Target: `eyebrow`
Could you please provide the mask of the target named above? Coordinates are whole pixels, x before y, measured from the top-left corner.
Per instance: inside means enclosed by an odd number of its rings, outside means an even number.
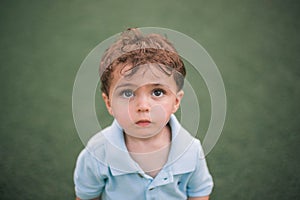
[[[166,85],[158,83],[154,83],[152,84],[151,85],[151,86],[158,87],[166,87]]]
[[[118,85],[115,89],[126,87],[137,87],[137,85],[129,83],[125,83],[125,84]]]
[[[120,88],[127,87],[132,87],[139,88],[138,85],[130,83],[123,83],[125,84],[118,85],[116,88],[116,90]],[[145,85],[149,85],[153,87],[165,87],[167,86],[159,83],[148,83],[150,84],[144,84],[143,86]]]

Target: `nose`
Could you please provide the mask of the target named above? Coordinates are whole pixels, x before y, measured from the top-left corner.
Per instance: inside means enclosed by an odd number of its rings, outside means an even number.
[[[137,112],[149,112],[150,110],[150,103],[148,98],[147,95],[139,95],[137,96],[136,97],[136,108]]]

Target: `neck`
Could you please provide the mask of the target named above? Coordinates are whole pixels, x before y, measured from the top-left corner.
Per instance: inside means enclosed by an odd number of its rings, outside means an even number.
[[[147,153],[156,151],[169,147],[171,140],[171,130],[169,126],[170,125],[166,125],[159,133],[151,137],[147,138],[142,138],[134,137],[125,133],[124,134],[125,142],[129,152],[136,153]]]
[[[129,135],[125,133],[125,142],[128,150],[133,160],[137,162],[144,172],[153,177],[155,177],[163,167],[167,161],[171,142],[171,130],[169,126],[170,125],[166,125],[161,132],[152,137],[148,138],[136,138]]]

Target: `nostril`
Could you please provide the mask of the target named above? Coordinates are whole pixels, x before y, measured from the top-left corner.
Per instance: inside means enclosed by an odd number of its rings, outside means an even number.
[[[149,112],[149,108],[145,107],[139,107],[138,110],[138,112]]]
[[[142,103],[137,105],[137,111],[140,112],[149,112],[150,110],[150,105],[148,103],[144,102]]]

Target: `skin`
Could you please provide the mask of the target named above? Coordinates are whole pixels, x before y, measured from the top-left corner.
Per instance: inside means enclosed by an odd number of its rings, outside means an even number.
[[[206,197],[189,197],[188,200],[209,200],[209,196],[204,196]]]
[[[129,77],[122,76],[118,70],[113,72],[113,78],[110,88],[109,95],[102,93],[102,96],[108,111],[118,122],[124,130],[124,134],[126,146],[132,157],[148,175],[155,177],[167,161],[171,139],[171,130],[167,124],[171,115],[177,111],[184,93],[181,89],[179,92],[173,76],[169,76],[161,71],[155,66],[147,65],[139,69],[136,73]],[[208,197],[191,197],[187,200],[207,200],[210,198]],[[94,199],[100,199],[99,197]],[[80,200],[78,197],[76,200]]]

